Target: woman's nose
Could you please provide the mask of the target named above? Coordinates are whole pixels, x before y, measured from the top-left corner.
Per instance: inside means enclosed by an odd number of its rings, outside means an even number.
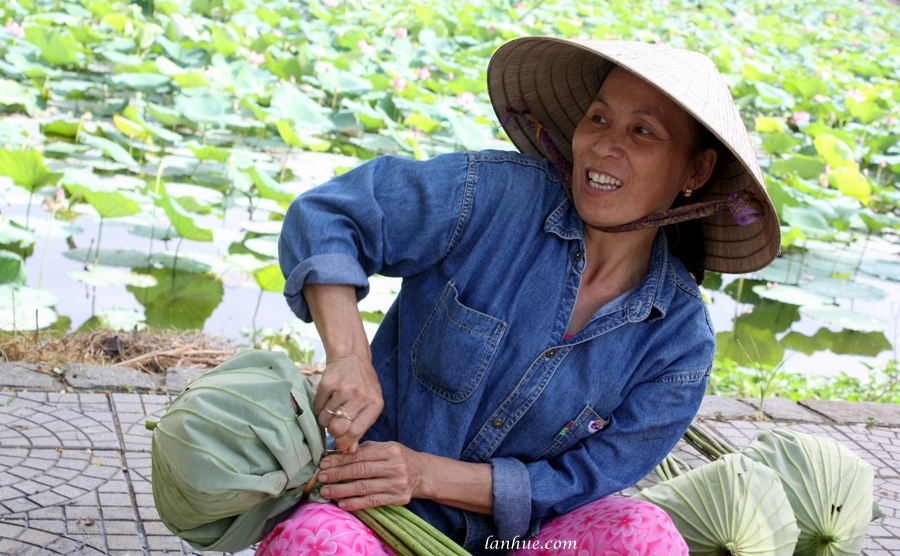
[[[611,127],[598,134],[594,137],[592,148],[593,152],[599,156],[621,157],[622,153],[622,134],[620,130]]]

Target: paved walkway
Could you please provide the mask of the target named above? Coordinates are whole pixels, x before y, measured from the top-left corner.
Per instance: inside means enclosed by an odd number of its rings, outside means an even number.
[[[80,367],[67,370],[68,384],[61,383],[57,373],[32,366],[0,363],[0,555],[93,554],[143,555],[196,554],[164,528],[153,506],[150,481],[150,433],[144,426],[145,420],[159,420],[171,398],[197,371],[171,369],[166,377],[142,378],[143,393],[129,393],[125,390],[136,389],[135,376],[123,371]],[[870,556],[900,555],[900,406],[813,401],[796,405],[783,400],[767,400],[764,408],[772,421],[757,421],[753,403],[708,396],[701,411],[701,425],[740,448],[748,444],[763,428],[782,427],[835,438],[872,464],[876,468],[875,498],[888,517],[871,523],[864,555]],[[679,456],[692,466],[706,462],[683,442],[677,449]],[[652,474],[627,493],[656,482]]]

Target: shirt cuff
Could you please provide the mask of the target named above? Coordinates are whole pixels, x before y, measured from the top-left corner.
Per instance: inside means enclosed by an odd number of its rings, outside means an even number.
[[[529,531],[531,515],[531,491],[530,476],[524,463],[514,458],[494,458],[490,460],[492,466],[493,488],[493,518],[499,539],[511,539],[517,536],[524,537]]]
[[[284,290],[284,294],[291,309],[300,319],[306,322],[311,322],[312,318],[308,306],[302,293],[303,287],[307,284],[335,284],[355,286],[357,302],[364,298],[369,292],[368,277],[356,258],[344,254],[328,254],[324,255],[316,255],[302,261],[292,270],[287,278]]]

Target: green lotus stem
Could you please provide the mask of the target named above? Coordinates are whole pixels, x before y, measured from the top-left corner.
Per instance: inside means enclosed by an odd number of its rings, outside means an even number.
[[[393,511],[397,515],[415,524],[429,536],[429,538],[434,538],[447,548],[454,554],[461,556],[469,556],[469,552],[465,550],[440,531],[423,519],[408,509],[402,506],[388,506],[389,510]]]
[[[49,220],[47,230],[47,234],[45,238],[45,243],[43,252],[39,277],[38,288],[42,288],[42,283],[45,269],[52,226],[53,221],[58,210],[54,207]]]
[[[417,539],[411,530],[409,524],[403,524],[391,518],[389,513],[383,507],[372,509],[371,515],[378,516],[380,522],[391,530],[394,534],[402,539],[407,547],[412,550],[414,554],[423,556],[433,553]]]
[[[374,532],[399,556],[417,556],[413,552],[408,549],[401,539],[392,533],[389,529],[385,527],[371,514],[371,510],[359,510],[351,512]]]
[[[99,265],[99,251],[101,243],[103,222],[104,222],[104,218],[101,214],[100,223],[98,229],[97,247],[95,252],[94,265],[95,267]]]
[[[386,520],[394,524],[404,532],[408,541],[410,541],[409,549],[418,550],[417,545],[421,545],[423,552],[420,554],[427,554],[444,555],[440,545],[433,538],[429,538],[416,524],[391,511],[395,506],[383,506],[378,510],[382,512]]]

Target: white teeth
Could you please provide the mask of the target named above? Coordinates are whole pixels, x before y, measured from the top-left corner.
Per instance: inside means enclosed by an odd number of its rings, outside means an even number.
[[[611,176],[591,171],[587,174],[592,188],[604,190],[613,190],[620,187],[624,184],[619,180]]]

